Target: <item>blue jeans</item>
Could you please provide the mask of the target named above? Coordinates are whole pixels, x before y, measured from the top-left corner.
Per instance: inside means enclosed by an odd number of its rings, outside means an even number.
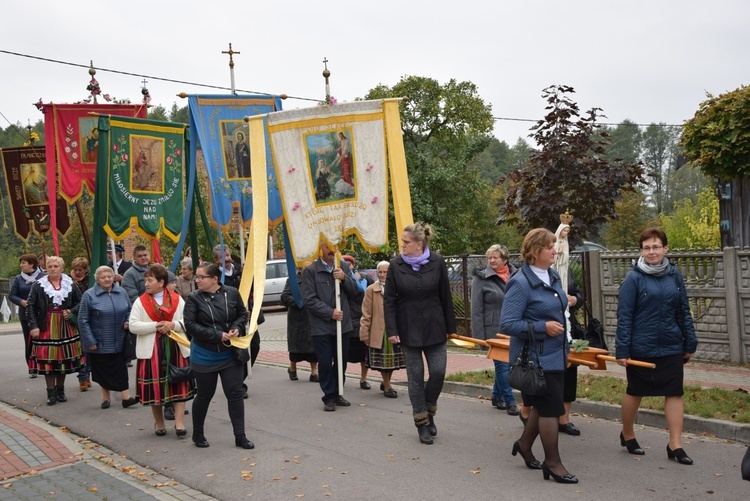
[[[515,403],[515,397],[509,383],[510,364],[494,360],[495,370],[495,379],[492,393],[493,397],[502,399],[509,406]]]
[[[312,336],[315,354],[318,361],[318,365],[319,383],[324,395],[322,399],[324,403],[335,402],[340,395],[338,389],[338,366],[336,358],[336,335],[324,335],[322,336]],[[347,365],[347,358],[350,332],[344,332],[342,335],[342,353],[343,359],[341,362],[344,379]]]

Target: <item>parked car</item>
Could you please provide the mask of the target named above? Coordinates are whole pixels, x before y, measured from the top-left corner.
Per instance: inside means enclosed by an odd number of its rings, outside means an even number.
[[[281,304],[280,296],[286,284],[288,277],[288,268],[286,260],[281,259],[277,260],[269,260],[266,264],[266,271],[265,288],[262,306],[272,306]]]
[[[581,252],[588,251],[597,250],[601,252],[608,252],[607,248],[599,244],[592,242],[588,241],[584,241],[583,243],[575,248],[574,251]]]

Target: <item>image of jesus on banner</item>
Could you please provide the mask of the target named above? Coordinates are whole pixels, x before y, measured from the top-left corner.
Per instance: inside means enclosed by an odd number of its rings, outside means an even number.
[[[32,163],[30,164],[21,164],[23,190],[26,206],[41,205],[45,205],[49,203],[46,170],[46,164],[42,163]]]
[[[141,136],[131,135],[131,157],[133,160],[131,174],[131,191],[136,192],[145,192],[160,193],[164,191],[164,143],[163,139],[146,136]]]
[[[319,133],[309,133],[304,136],[306,150],[315,192],[316,203],[320,204],[350,199],[355,199],[355,165],[352,147],[352,131],[348,128]]]
[[[250,157],[248,128],[244,120],[237,120],[233,121],[225,120],[220,122],[222,152],[224,160],[226,179],[232,180],[237,179],[248,179],[251,177],[250,170]]]

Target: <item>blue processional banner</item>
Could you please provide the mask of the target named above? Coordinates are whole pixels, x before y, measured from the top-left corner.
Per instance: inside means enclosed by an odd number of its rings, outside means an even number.
[[[212,218],[220,227],[227,228],[232,220],[233,206],[239,206],[239,214],[243,224],[248,226],[253,216],[249,125],[243,120],[247,116],[263,114],[281,110],[281,97],[268,95],[189,95],[191,145],[194,149],[199,142],[203,152],[208,176]],[[266,179],[260,180],[268,185],[269,224],[276,225],[284,218],[269,142],[266,137],[267,152],[266,159]],[[192,159],[198,158],[194,153]]]

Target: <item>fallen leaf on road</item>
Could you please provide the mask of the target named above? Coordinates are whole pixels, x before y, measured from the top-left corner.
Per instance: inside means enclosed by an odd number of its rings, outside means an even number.
[[[470,470],[469,472],[473,474],[479,474],[480,472],[480,470],[478,469],[474,470]]]
[[[276,481],[281,480],[281,477],[275,477],[274,476],[273,481]]]
[[[714,476],[717,477],[721,477],[724,475],[721,473],[715,473]]]
[[[348,471],[342,471],[341,474],[343,475],[344,474],[348,474]]]
[[[293,476],[292,478],[291,476],[291,480],[297,480],[298,478],[297,476]]]
[[[95,486],[93,486],[88,489],[88,490],[92,492],[97,492],[98,490],[99,489]]]
[[[205,476],[210,477],[212,477],[216,475],[212,473],[211,473],[210,473]]]
[[[11,483],[7,483],[3,485],[3,488],[10,488],[13,484]]]

